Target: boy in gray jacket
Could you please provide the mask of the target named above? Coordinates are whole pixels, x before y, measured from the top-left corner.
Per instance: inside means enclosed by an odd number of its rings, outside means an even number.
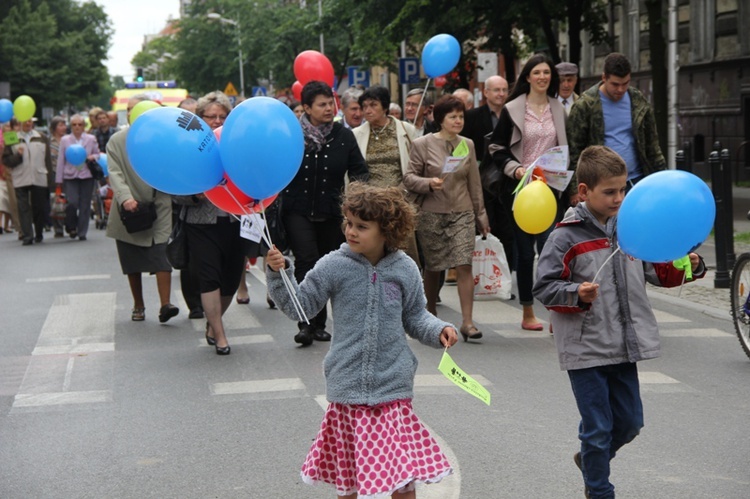
[[[625,195],[627,168],[622,158],[608,147],[593,145],[582,152],[577,166],[578,192],[583,201],[569,210],[551,234],[539,258],[536,282],[533,289],[534,296],[549,309],[561,368],[567,370],[581,418],[579,429],[581,448],[573,457],[583,474],[586,498],[614,498],[614,486],[609,482],[610,462],[620,448],[634,439],[643,426],[643,412],[636,365],[637,361],[655,358],[660,355],[658,327],[645,290],[645,281],[664,287],[680,286],[684,279],[684,272],[670,263],[646,263],[617,251],[616,216]],[[706,267],[696,253],[689,253],[694,277],[703,277]],[[592,281],[601,267],[598,283]]]

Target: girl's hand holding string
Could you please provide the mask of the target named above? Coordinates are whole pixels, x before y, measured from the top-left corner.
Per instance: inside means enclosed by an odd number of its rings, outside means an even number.
[[[267,253],[266,258],[266,264],[273,270],[277,272],[285,267],[286,261],[283,255],[274,245]]]
[[[449,348],[454,345],[457,341],[457,332],[453,327],[447,326],[441,331],[440,340],[442,344],[445,348]]]

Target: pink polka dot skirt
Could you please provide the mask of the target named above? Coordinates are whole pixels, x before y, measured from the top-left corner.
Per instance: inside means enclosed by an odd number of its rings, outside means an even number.
[[[452,473],[452,468],[434,439],[413,412],[410,400],[401,400],[374,407],[330,403],[317,436],[302,467],[302,479],[307,483],[327,483],[335,486],[338,495],[349,495],[357,492],[360,499],[372,499],[389,496],[393,493],[413,490],[414,483],[435,483]]]

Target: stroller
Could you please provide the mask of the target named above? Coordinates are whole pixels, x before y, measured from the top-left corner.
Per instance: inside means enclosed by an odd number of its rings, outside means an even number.
[[[113,191],[109,184],[104,184],[103,186],[96,188],[92,200],[92,214],[95,220],[95,228],[101,230],[106,229],[112,201],[113,197]]]

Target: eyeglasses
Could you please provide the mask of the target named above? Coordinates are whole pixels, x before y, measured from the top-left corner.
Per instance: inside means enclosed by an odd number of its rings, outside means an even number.
[[[221,121],[225,121],[227,117],[227,115],[204,115],[203,118],[206,121],[213,121],[217,120]]]
[[[82,127],[85,125],[81,123],[72,123],[71,126],[74,127]]]

